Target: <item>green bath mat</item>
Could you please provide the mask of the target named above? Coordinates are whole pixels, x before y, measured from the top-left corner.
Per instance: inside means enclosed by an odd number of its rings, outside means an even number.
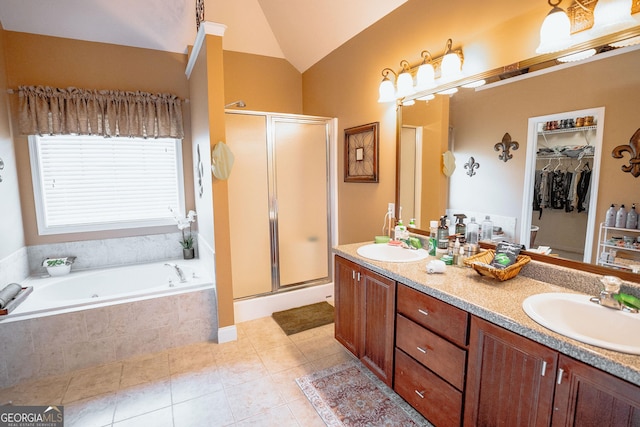
[[[301,332],[310,329],[329,324],[334,322],[334,307],[325,301],[313,304],[273,313],[272,316],[285,333],[289,335]]]

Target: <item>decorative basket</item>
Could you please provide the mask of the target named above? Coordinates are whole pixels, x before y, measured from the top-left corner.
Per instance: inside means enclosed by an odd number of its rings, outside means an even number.
[[[520,272],[521,268],[531,260],[530,256],[522,255],[518,255],[515,263],[503,269],[500,269],[490,266],[495,254],[495,250],[488,250],[469,257],[464,260],[464,263],[477,271],[480,275],[495,278],[501,281],[505,281],[514,277]]]

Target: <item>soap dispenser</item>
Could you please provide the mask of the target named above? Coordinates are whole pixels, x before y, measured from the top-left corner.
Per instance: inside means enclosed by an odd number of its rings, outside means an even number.
[[[448,249],[449,241],[449,232],[447,224],[446,226],[446,221],[447,217],[443,215],[440,219],[440,224],[437,231],[438,239],[437,245],[437,249],[444,250],[446,251]]]
[[[406,239],[408,236],[407,228],[403,224],[403,223],[402,219],[399,219],[396,226],[395,225],[394,234],[394,239],[397,240]]]
[[[454,216],[456,217],[455,232],[456,235],[466,236],[466,225],[464,224],[464,220],[467,216],[463,214],[455,214]]]

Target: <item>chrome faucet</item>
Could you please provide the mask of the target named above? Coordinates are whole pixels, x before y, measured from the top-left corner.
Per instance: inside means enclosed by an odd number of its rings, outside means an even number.
[[[620,289],[622,281],[618,277],[612,276],[602,276],[601,283],[605,286],[600,292],[598,296],[591,297],[589,301],[596,303],[605,307],[634,313],[638,313],[639,310],[628,307],[616,298],[620,293]]]
[[[180,280],[180,283],[184,283],[187,281],[184,273],[180,267],[176,264],[172,263],[166,263],[163,265],[171,267],[174,269]]]

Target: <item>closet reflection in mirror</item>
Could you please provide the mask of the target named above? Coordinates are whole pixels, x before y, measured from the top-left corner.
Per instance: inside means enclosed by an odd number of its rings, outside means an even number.
[[[523,228],[521,232],[524,244],[532,249],[549,247],[552,254],[569,259],[588,262],[591,258],[597,199],[598,176],[604,121],[604,108],[590,109],[538,117],[529,119],[529,134],[525,186],[525,200],[531,201],[523,215]]]

